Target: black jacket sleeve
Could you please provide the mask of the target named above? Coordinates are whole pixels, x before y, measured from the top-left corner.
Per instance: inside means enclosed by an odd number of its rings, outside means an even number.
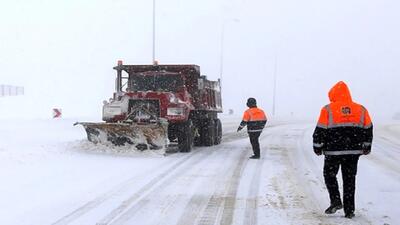
[[[314,131],[313,136],[313,148],[315,153],[321,153],[325,150],[326,146],[327,129],[325,128],[319,127],[317,126]]]
[[[364,141],[363,146],[363,150],[371,151],[373,136],[373,125],[371,124],[368,128],[364,128],[363,131]]]

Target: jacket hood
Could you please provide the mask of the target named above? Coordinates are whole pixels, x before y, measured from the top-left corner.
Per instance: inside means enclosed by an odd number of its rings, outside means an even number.
[[[329,94],[329,98],[331,102],[352,102],[352,100],[349,88],[348,87],[343,81],[340,81],[337,83],[330,89]]]

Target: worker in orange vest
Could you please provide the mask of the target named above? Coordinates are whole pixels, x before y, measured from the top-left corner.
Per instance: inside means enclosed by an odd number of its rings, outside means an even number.
[[[325,211],[326,214],[333,214],[338,210],[344,208],[345,217],[350,219],[354,217],[355,203],[355,185],[358,161],[360,156],[370,154],[373,136],[373,126],[367,109],[361,105],[353,102],[347,85],[342,80],[332,87],[329,93],[330,103],[322,108],[318,122],[313,135],[313,147],[315,154],[319,155],[324,154],[325,156],[323,172],[326,186],[329,193],[330,201],[330,205]],[[336,176],[340,166],[341,168],[343,183],[343,205],[341,200]]]
[[[254,153],[255,154],[249,158],[254,159],[259,159],[260,157],[260,151],[259,138],[262,131],[267,121],[267,118],[263,110],[257,107],[257,103],[255,98],[248,98],[247,102],[247,106],[250,107],[244,113],[243,118],[237,130],[237,133],[247,125],[247,129],[252,147]]]

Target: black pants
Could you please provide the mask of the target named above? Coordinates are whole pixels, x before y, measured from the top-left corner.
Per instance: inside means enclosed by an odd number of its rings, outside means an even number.
[[[260,157],[260,150],[259,139],[261,132],[248,132],[253,151],[255,156]]]
[[[344,210],[345,214],[353,213],[355,209],[355,185],[359,155],[351,155],[329,156],[325,156],[324,167],[323,173],[325,181],[329,194],[331,204],[336,204],[341,203],[341,201],[338,184],[336,176],[338,172],[340,165],[341,167],[342,176],[343,182],[343,202]]]

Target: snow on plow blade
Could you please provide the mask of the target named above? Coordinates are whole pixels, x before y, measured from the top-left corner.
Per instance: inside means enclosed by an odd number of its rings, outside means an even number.
[[[165,149],[168,144],[168,137],[167,133],[168,129],[168,122],[164,121],[160,121],[156,123],[141,124],[133,123],[104,123],[78,122],[73,125],[81,124],[85,128],[87,135],[88,140],[96,144],[99,143],[105,143],[103,144],[111,143],[115,145],[119,146],[127,144],[134,146],[137,150],[145,150],[149,149],[154,150]]]

